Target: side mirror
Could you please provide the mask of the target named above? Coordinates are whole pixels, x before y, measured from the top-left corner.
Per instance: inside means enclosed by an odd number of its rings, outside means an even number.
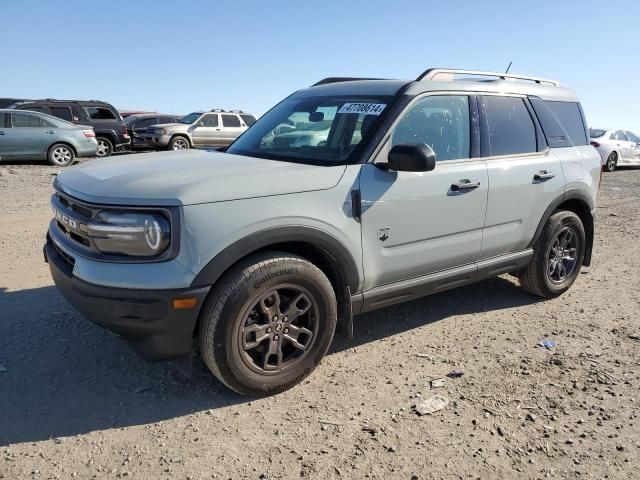
[[[435,170],[436,162],[436,157],[435,153],[431,147],[425,144],[405,144],[395,145],[390,151],[388,155],[388,163],[381,165],[389,170],[412,172],[423,172]]]
[[[204,125],[205,124],[201,121],[199,121],[198,123],[197,121],[196,127],[203,127]]]

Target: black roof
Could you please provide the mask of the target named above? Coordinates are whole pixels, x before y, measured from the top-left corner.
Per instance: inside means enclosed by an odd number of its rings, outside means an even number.
[[[47,98],[48,99],[28,100],[29,101],[16,102],[22,105],[26,105],[34,103],[39,103],[37,104],[46,103],[75,103],[81,106],[103,105],[113,107],[110,103],[98,100],[67,100]]]

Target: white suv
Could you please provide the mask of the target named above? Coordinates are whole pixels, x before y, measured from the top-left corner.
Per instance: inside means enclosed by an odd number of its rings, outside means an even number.
[[[155,125],[149,128],[145,136],[146,141],[152,144],[158,149],[183,150],[195,147],[223,147],[228,146],[241,134],[256,121],[254,116],[239,110],[234,110],[227,112],[223,110],[217,109],[206,112],[194,112],[185,116],[177,123]]]

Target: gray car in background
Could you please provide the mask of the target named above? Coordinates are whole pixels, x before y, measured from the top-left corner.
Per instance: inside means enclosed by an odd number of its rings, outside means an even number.
[[[50,164],[58,166],[68,166],[78,157],[91,157],[96,155],[98,147],[94,131],[92,127],[76,125],[46,114],[27,111],[18,111],[11,109],[0,109],[0,161],[31,160],[48,160]]]

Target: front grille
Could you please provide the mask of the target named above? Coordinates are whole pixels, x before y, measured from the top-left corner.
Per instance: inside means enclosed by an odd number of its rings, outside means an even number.
[[[58,191],[53,195],[52,204],[60,215],[56,214],[56,226],[58,231],[75,244],[86,249],[91,249],[91,241],[87,233],[87,229],[86,225],[97,215],[99,208],[79,201],[69,196]]]

